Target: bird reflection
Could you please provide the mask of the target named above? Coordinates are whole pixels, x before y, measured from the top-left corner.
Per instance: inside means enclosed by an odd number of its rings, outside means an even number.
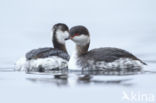
[[[107,73],[103,71],[54,71],[52,72],[47,74],[52,76],[49,78],[44,78],[40,77],[36,78],[27,78],[27,80],[28,80],[35,83],[41,83],[43,84],[47,83],[58,86],[58,87],[61,86],[70,86],[71,84],[71,82],[70,83],[71,78],[73,78],[72,75],[76,75],[74,76],[77,77],[71,80],[76,84],[74,85],[88,85],[92,84],[97,85],[111,85],[128,86],[133,86],[133,84],[129,82],[129,81],[133,80],[131,78],[127,79],[118,79],[112,80],[111,81],[111,77],[115,75],[115,76],[119,76],[134,75],[138,73],[131,73],[133,72],[125,73],[120,72],[116,73],[118,72],[113,73],[111,72]],[[105,77],[109,75],[110,77],[110,79],[107,80]],[[99,76],[100,78],[100,79],[98,78]]]
[[[44,83],[49,84],[55,85],[59,87],[60,86],[67,86],[68,84],[67,78],[62,77],[64,78],[58,78],[58,76],[57,76],[53,78],[25,78],[28,80],[35,83],[39,83],[46,84]]]
[[[56,71],[45,72],[39,73],[33,72],[29,72],[29,74],[36,75],[40,75],[45,76],[43,75],[47,76],[45,75],[50,76],[48,75],[52,76],[48,78],[38,77],[34,78],[36,77],[29,78],[31,77],[25,78],[28,80],[35,83],[50,84],[55,85],[59,87],[60,86],[67,86],[68,84],[68,74],[67,76],[68,71],[62,70],[54,70]]]
[[[131,79],[124,79],[110,80],[99,80],[95,79],[97,80],[91,79],[94,77],[87,75],[82,76],[84,77],[79,77],[77,81],[79,85],[80,84],[89,85],[89,84],[93,84],[97,85],[95,84],[102,85],[114,85],[127,86],[131,86],[134,84],[130,83],[125,83],[128,81],[133,80]]]
[[[114,76],[121,76],[134,75],[138,73],[136,72],[114,72],[106,71],[108,72],[104,71],[95,71],[91,70],[93,71],[81,71],[81,75],[78,77],[77,82],[78,84],[91,85],[89,84],[100,85],[113,85],[128,86],[133,86],[133,84],[131,83],[127,83],[133,79],[122,79],[124,78],[120,79],[116,79],[114,80],[108,79],[109,80],[105,79],[106,76],[110,76],[110,78]],[[100,79],[103,78],[103,80]],[[94,79],[95,78],[97,79]]]

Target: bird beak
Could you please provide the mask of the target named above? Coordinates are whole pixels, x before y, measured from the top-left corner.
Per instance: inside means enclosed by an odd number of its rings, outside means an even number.
[[[65,38],[65,40],[69,40],[70,39],[70,35],[69,37]]]

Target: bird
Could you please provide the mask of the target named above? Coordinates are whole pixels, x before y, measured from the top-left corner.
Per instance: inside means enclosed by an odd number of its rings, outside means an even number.
[[[70,57],[66,49],[65,42],[65,41],[69,39],[69,29],[67,25],[63,23],[56,23],[52,28],[52,40],[54,48],[50,47],[39,48],[37,49],[30,50],[30,51],[26,53],[24,57],[19,59],[16,63],[15,66],[15,70],[18,71],[35,72],[43,72],[53,70],[58,70],[67,68],[67,64],[69,60]]]
[[[86,27],[82,25],[72,27],[69,31],[70,35],[70,39],[76,44],[76,48],[69,60],[68,64],[68,68],[71,70],[94,70],[113,71],[126,71],[124,72],[133,71],[141,71],[144,65],[147,65],[143,61],[139,59],[131,53],[125,50],[113,47],[102,47],[93,49],[89,51],[88,51],[90,43],[90,35],[89,31]]]

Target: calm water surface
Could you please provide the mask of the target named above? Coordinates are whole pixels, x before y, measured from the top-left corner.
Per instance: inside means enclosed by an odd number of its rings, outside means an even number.
[[[88,71],[54,71],[47,73],[39,73],[35,72],[27,74],[24,72],[15,72],[13,69],[15,68],[9,68],[12,67],[8,65],[8,68],[1,67],[0,72],[0,93],[1,101],[3,101],[7,103],[12,102],[17,102],[15,103],[24,102],[37,102],[41,103],[44,102],[49,103],[54,101],[61,102],[69,102],[73,101],[77,103],[82,102],[92,102],[90,103],[104,101],[113,102],[117,101],[123,103],[130,103],[130,101],[125,99],[124,98],[124,93],[131,97],[131,93],[135,94],[139,96],[146,94],[148,96],[147,100],[151,94],[153,96],[155,102],[156,90],[155,88],[156,84],[154,80],[156,79],[156,62],[154,61],[147,61],[148,65],[149,66],[146,66],[143,72],[137,73],[128,73],[127,75],[117,74],[108,74],[103,72],[95,71],[94,72]],[[146,103],[144,99],[141,103]],[[111,98],[113,95],[113,99]],[[150,100],[149,98],[148,103]],[[154,103],[153,100],[152,103]]]

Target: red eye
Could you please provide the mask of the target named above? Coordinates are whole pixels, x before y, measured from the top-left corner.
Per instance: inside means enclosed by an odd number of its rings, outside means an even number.
[[[79,35],[78,33],[77,33],[73,35],[72,38]]]
[[[74,35],[74,36],[78,36],[80,34],[77,33],[75,34]]]

